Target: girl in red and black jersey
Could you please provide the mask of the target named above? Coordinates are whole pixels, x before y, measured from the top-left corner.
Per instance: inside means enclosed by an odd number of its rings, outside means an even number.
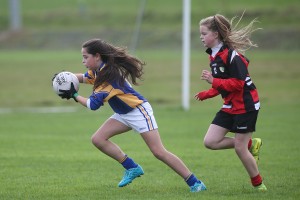
[[[254,31],[253,25],[256,21],[254,20],[248,25],[240,29],[236,29],[237,26],[232,27],[232,20],[230,21],[223,16],[219,14],[205,18],[200,21],[200,38],[207,50],[206,51],[209,55],[211,72],[203,69],[201,79],[206,81],[213,86],[208,90],[200,92],[194,96],[198,100],[203,100],[214,97],[220,94],[224,101],[222,108],[217,114],[209,127],[204,139],[204,143],[207,148],[215,150],[234,148],[237,154],[247,171],[251,179],[252,185],[257,189],[261,191],[266,191],[267,189],[263,183],[262,178],[258,170],[257,162],[260,148],[262,143],[260,138],[251,138],[254,131],[260,105],[257,89],[252,81],[248,71],[249,60],[242,54],[249,48],[256,45],[251,42],[250,35]],[[235,138],[226,137],[227,132],[235,132]]]

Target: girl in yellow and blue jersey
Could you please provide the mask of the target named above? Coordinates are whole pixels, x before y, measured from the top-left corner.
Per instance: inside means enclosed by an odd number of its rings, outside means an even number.
[[[81,83],[93,84],[93,92],[89,98],[79,95],[71,83],[71,90],[61,90],[62,94],[60,96],[67,99],[73,98],[75,101],[92,110],[97,110],[107,101],[115,113],[104,122],[92,137],[92,143],[102,152],[120,163],[125,169],[124,175],[118,186],[121,187],[128,185],[136,178],[144,174],[143,168],[131,158],[124,153],[117,144],[113,143],[109,138],[128,131],[133,130],[139,133],[155,157],[167,165],[183,178],[190,188],[191,193],[206,190],[206,185],[195,176],[177,156],[165,149],[161,140],[157,125],[152,108],[148,101],[131,87],[129,80],[132,84],[137,85],[137,79],[141,79],[145,63],[127,53],[125,48],[116,47],[100,39],[93,39],[84,43],[82,47],[83,65],[87,67],[88,71],[83,74],[75,74]]]

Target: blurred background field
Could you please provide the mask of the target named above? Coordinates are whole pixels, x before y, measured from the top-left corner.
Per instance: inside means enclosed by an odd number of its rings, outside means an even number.
[[[62,70],[68,70],[76,72],[84,72],[85,68],[81,64],[81,44],[85,41],[92,38],[102,38],[116,45],[128,47],[129,51],[135,54],[147,63],[145,77],[141,90],[146,91],[147,95],[152,101],[163,102],[172,102],[180,105],[181,97],[182,23],[182,0],[168,1],[129,0],[125,2],[114,0],[97,0],[57,1],[41,2],[33,0],[20,1],[21,5],[22,27],[19,31],[10,31],[9,10],[9,0],[2,0],[0,10],[0,70],[3,75],[0,81],[1,88],[0,99],[0,107],[31,106],[51,106],[63,103],[52,94],[49,87],[52,74]],[[229,18],[240,15],[245,11],[241,25],[248,23],[252,19],[257,18],[260,22],[255,26],[263,28],[252,35],[254,42],[258,44],[259,48],[248,50],[247,55],[251,61],[250,67],[255,79],[257,74],[262,77],[266,76],[279,78],[281,73],[297,78],[300,73],[294,59],[299,54],[300,44],[299,4],[296,0],[285,1],[281,0],[271,1],[272,0],[243,2],[233,0],[211,1],[192,1],[191,7],[191,79],[191,99],[198,88],[208,87],[199,80],[199,75],[202,69],[207,68],[208,62],[199,38],[198,23],[201,18],[218,13],[223,14]],[[137,42],[134,46],[136,24],[136,18],[139,14],[142,6],[144,11]],[[13,74],[16,81],[11,82],[12,77],[3,74]],[[46,91],[42,96],[34,91]],[[269,81],[264,78],[255,81],[264,81]],[[22,91],[14,92],[22,86]],[[161,84],[161,80],[168,80]],[[261,95],[265,94],[262,90]]]
[[[9,23],[9,0],[0,0],[0,157],[0,199],[200,199],[297,199],[300,194],[298,189],[300,185],[299,172],[300,163],[298,157],[300,136],[297,132],[300,128],[298,114],[300,110],[300,70],[297,63],[300,51],[300,3],[295,0],[255,0],[246,2],[234,0],[192,1],[191,41],[191,78],[190,111],[185,111],[181,108],[182,16],[182,0],[146,1],[138,41],[133,49],[136,19],[143,1],[135,0],[59,0],[44,1],[30,0],[21,1],[22,27],[19,31],[11,31]],[[194,195],[189,193],[182,180],[162,164],[152,157],[146,146],[138,136],[130,133],[113,139],[130,155],[143,165],[147,174],[128,187],[119,190],[116,186],[121,176],[121,167],[94,148],[89,141],[91,135],[112,112],[107,104],[99,111],[91,112],[71,101],[63,101],[54,94],[51,87],[51,79],[54,73],[64,70],[83,73],[85,69],[81,63],[81,43],[92,38],[101,38],[116,45],[125,46],[133,53],[146,62],[144,79],[136,89],[148,99],[154,108],[162,138],[167,148],[183,159],[193,172],[203,179],[209,188],[207,192]],[[209,88],[209,85],[199,79],[201,71],[208,68],[208,60],[199,38],[198,23],[201,18],[218,13],[222,14],[230,18],[241,15],[246,10],[241,25],[245,24],[255,17],[261,22],[256,25],[262,28],[253,35],[253,39],[260,47],[248,51],[246,55],[250,60],[250,73],[259,91],[262,105],[255,135],[262,138],[264,142],[260,167],[269,191],[265,194],[257,194],[252,191],[246,173],[232,150],[224,151],[211,151],[204,148],[202,140],[207,128],[222,102],[219,97],[203,102],[194,101],[193,97],[196,92]],[[79,89],[81,94],[88,96],[91,91],[91,87],[83,86]],[[55,113],[64,109],[65,113]]]
[[[0,10],[1,49],[23,48],[24,49],[32,48],[61,49],[77,49],[86,38],[98,37],[102,37],[109,41],[122,45],[130,47],[135,28],[135,21],[142,7],[143,14],[140,37],[138,43],[137,48],[143,50],[151,48],[180,49],[181,41],[182,9],[182,0],[176,0],[155,1],[147,0],[129,0],[125,2],[117,0],[64,0],[60,1],[56,0],[41,3],[41,2],[34,0],[21,1],[21,10],[23,29],[18,33],[13,34],[8,32],[9,24],[9,0],[2,0]],[[192,46],[197,49],[199,48],[198,23],[201,18],[217,13],[221,13],[229,18],[239,15],[245,10],[244,24],[257,17],[263,30],[254,35],[254,39],[260,44],[261,48],[267,48],[272,49],[276,48],[295,49],[299,49],[299,43],[295,43],[299,38],[299,21],[300,17],[299,10],[299,2],[295,0],[283,1],[285,0],[267,0],[263,1],[257,0],[242,2],[235,0],[222,0],[200,1],[192,0],[191,11],[191,26]]]

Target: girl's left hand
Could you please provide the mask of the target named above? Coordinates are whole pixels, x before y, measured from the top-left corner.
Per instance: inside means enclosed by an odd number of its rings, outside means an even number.
[[[204,70],[202,71],[201,80],[205,80],[210,84],[212,84],[213,80],[213,77],[210,71],[206,70]]]

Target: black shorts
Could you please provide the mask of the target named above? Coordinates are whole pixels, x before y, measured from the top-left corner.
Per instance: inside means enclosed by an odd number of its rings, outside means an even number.
[[[244,133],[255,132],[256,123],[258,115],[258,110],[254,111],[253,111],[241,114],[230,114],[223,111],[219,111],[216,115],[212,122],[212,124],[214,124],[220,126],[229,130],[234,133]]]

